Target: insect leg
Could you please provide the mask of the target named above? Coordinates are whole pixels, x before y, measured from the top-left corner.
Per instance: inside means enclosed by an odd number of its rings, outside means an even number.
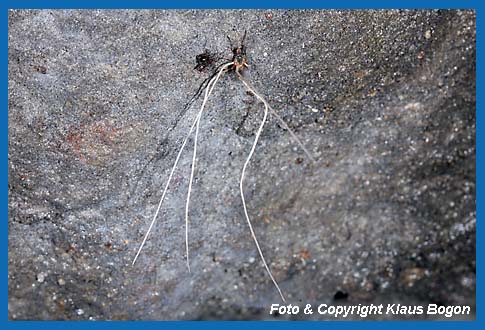
[[[243,37],[241,40],[241,47],[244,47],[245,37],[246,39],[247,30],[245,30]]]

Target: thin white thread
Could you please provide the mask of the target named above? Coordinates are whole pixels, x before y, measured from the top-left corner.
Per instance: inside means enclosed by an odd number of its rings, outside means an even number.
[[[270,269],[265,259],[250,220],[245,200],[243,188],[243,184],[246,170],[253,155],[258,141],[261,134],[268,115],[268,109],[280,121],[282,125],[292,136],[311,160],[315,163],[315,160],[300,140],[284,121],[259,93],[255,91],[254,87],[241,76],[240,72],[236,70],[237,75],[246,88],[254,94],[264,105],[264,115],[251,149],[242,169],[240,183],[240,191],[245,215],[250,231],[264,266],[273,283],[277,289],[283,301],[286,301],[283,294]],[[147,232],[132,263],[134,265],[145,244],[148,237],[154,225],[167,191],[177,164],[188,140],[195,127],[196,131],[194,141],[194,149],[191,172],[187,197],[185,218],[186,230],[186,248],[187,266],[190,273],[188,238],[188,211],[195,167],[197,142],[200,120],[207,101],[221,75],[226,68],[233,63],[227,63],[222,67],[217,76],[210,81],[206,87],[205,96],[201,108],[192,125],[189,132],[183,142],[171,171],[166,185],[154,216]]]
[[[209,97],[212,92],[222,73],[231,63],[228,63],[221,69],[216,77],[209,82],[206,88],[204,99],[200,110],[200,114],[197,119],[195,135],[194,142],[193,156],[192,161],[191,172],[187,196],[185,214],[185,234],[186,256],[186,260],[188,271],[190,272],[189,254],[188,231],[188,217],[190,198],[195,168],[197,148],[197,144],[199,128],[200,121],[202,114]]]
[[[277,112],[271,107],[268,103],[260,94],[256,92],[255,88],[238,72],[237,73],[239,78],[248,89],[249,90],[259,99],[265,104],[273,115],[279,120],[282,125],[290,134],[293,138],[298,144],[304,152],[310,159],[313,163],[316,163],[316,160],[306,148],[302,142],[298,137],[290,128]]]
[[[261,133],[267,118],[268,110],[268,106],[267,102],[246,83],[242,78],[238,70],[236,72],[245,86],[252,92],[263,102],[264,106],[264,114],[263,119],[256,134],[252,147],[248,156],[244,164],[243,169],[241,174],[240,185],[240,190],[245,216],[253,239],[265,268],[272,281],[279,293],[281,297],[284,302],[286,301],[283,294],[270,269],[265,259],[262,251],[253,229],[248,213],[244,196],[243,186],[243,182],[245,174],[246,169],[254,152]]]
[[[151,222],[149,227],[139,248],[136,255],[132,261],[132,265],[134,265],[141,252],[152,229],[155,223],[162,204],[166,194],[174,172],[178,163],[178,162],[187,142],[197,123],[201,116],[203,110],[203,106],[195,118],[195,119],[186,137],[183,142],[181,147],[178,153],[174,164],[172,168],[167,182],[164,189],[156,211]],[[232,63],[228,63],[222,67],[219,73],[216,77],[211,80],[206,88],[208,88],[211,83],[214,79],[218,79],[219,75]]]

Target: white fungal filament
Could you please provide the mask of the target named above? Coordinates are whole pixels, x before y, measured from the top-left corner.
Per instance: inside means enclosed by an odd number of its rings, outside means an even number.
[[[206,92],[203,103],[186,137],[183,142],[181,147],[178,153],[174,164],[172,168],[168,179],[164,189],[156,211],[151,222],[149,227],[139,248],[135,257],[132,262],[132,265],[134,265],[143,248],[156,220],[162,204],[165,198],[168,188],[181,155],[189,138],[198,122],[199,121],[203,111],[208,98],[212,92],[212,91],[215,86],[215,82],[217,82],[224,70],[233,63],[228,63],[221,68],[217,76],[214,77],[209,83],[206,88]]]
[[[204,99],[197,115],[193,122],[191,127],[180,148],[171,170],[155,213],[148,229],[132,263],[133,266],[138,258],[149,236],[156,221],[167,192],[175,170],[189,138],[195,128],[194,146],[193,151],[190,177],[185,210],[185,236],[186,262],[189,273],[190,272],[189,245],[189,208],[196,160],[198,136],[201,117],[210,96],[216,84],[225,70],[234,64],[232,61],[223,65],[216,75],[210,80],[205,89]],[[315,160],[300,140],[284,121],[268,103],[240,73],[240,70],[236,67],[235,71],[239,79],[249,91],[255,95],[264,104],[264,114],[248,156],[243,166],[239,183],[240,192],[245,216],[253,239],[263,264],[267,272],[283,301],[286,301],[283,293],[273,275],[266,261],[250,220],[244,195],[243,184],[247,168],[254,153],[264,126],[267,120],[269,110],[279,120],[282,125],[291,135],[311,160],[315,163]]]

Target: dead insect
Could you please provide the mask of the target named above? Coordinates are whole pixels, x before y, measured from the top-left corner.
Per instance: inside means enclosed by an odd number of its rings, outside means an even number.
[[[254,141],[242,169],[239,184],[240,193],[245,217],[251,234],[262,262],[267,272],[283,301],[286,301],[283,293],[275,279],[266,261],[253,228],[248,212],[244,194],[243,186],[247,167],[253,155],[260,136],[267,119],[269,111],[280,122],[283,128],[287,130],[301,148],[314,163],[315,161],[313,157],[296,135],[279,115],[245,78],[241,74],[242,70],[248,67],[246,60],[246,50],[244,43],[246,31],[239,46],[232,48],[233,56],[231,61],[226,60],[226,62],[218,66],[215,72],[203,82],[196,93],[186,105],[184,111],[189,108],[198,97],[204,90],[204,97],[200,108],[179,150],[162,193],[158,206],[155,213],[135,256],[132,263],[134,265],[143,248],[152,229],[155,223],[174,173],[183,151],[191,135],[195,130],[191,170],[186,201],[185,214],[185,235],[186,257],[187,267],[190,273],[189,248],[189,205],[193,182],[197,151],[197,145],[200,122],[205,107],[217,83],[223,74],[229,72],[235,72],[242,84],[246,87],[247,91],[256,97],[264,106],[264,111],[263,118],[255,135]],[[202,56],[195,59],[198,61],[196,68],[201,68],[206,62],[208,50]]]
[[[177,120],[177,122],[200,96],[209,83],[217,74],[222,67],[225,66],[227,71],[236,72],[241,72],[243,69],[248,67],[246,56],[246,48],[244,44],[247,31],[246,30],[240,44],[238,47],[233,47],[233,44],[229,36],[227,36],[230,44],[233,55],[232,59],[230,61],[226,58],[221,57],[221,54],[214,53],[206,49],[203,53],[196,55],[196,66],[193,68],[201,73],[211,66],[213,73],[203,81],[196,92],[185,105]],[[218,64],[221,60],[225,61],[221,64]]]
[[[241,41],[240,45],[237,47],[233,47],[232,50],[233,56],[231,62],[232,60],[232,66],[229,68],[237,72],[241,72],[243,69],[248,67],[246,53],[246,48],[244,44],[245,39],[247,30],[245,32]],[[228,35],[227,37],[232,47],[232,42]]]
[[[196,55],[196,63],[197,63],[194,69],[200,72],[202,72],[209,67],[212,66],[217,59],[215,54],[211,53],[210,51],[206,49],[203,53]]]

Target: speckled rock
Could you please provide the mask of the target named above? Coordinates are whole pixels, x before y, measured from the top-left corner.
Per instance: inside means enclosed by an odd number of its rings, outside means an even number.
[[[216,87],[201,122],[196,173],[190,207],[191,274],[185,265],[184,214],[192,147],[191,140],[182,158],[156,226],[135,266],[130,265],[154,213],[175,157],[202,100],[198,98],[191,107],[183,108],[214,68],[196,68],[196,55],[209,51],[216,58],[231,59],[231,49],[226,36],[237,42],[245,31],[249,67],[245,75],[299,136],[318,161],[313,165],[273,117],[268,121],[244,182],[248,209],[266,258],[289,303],[298,304],[376,304],[380,303],[470,305],[474,313],[460,318],[475,318],[475,13],[471,11],[313,11],[195,10],[83,11],[13,10],[9,14],[9,319],[273,319],[268,306],[281,301],[262,265],[245,220],[238,187],[240,173],[262,116],[262,106],[232,73],[224,75]],[[381,315],[372,318],[439,318],[435,316]],[[314,314],[278,318],[321,319],[333,317]]]

